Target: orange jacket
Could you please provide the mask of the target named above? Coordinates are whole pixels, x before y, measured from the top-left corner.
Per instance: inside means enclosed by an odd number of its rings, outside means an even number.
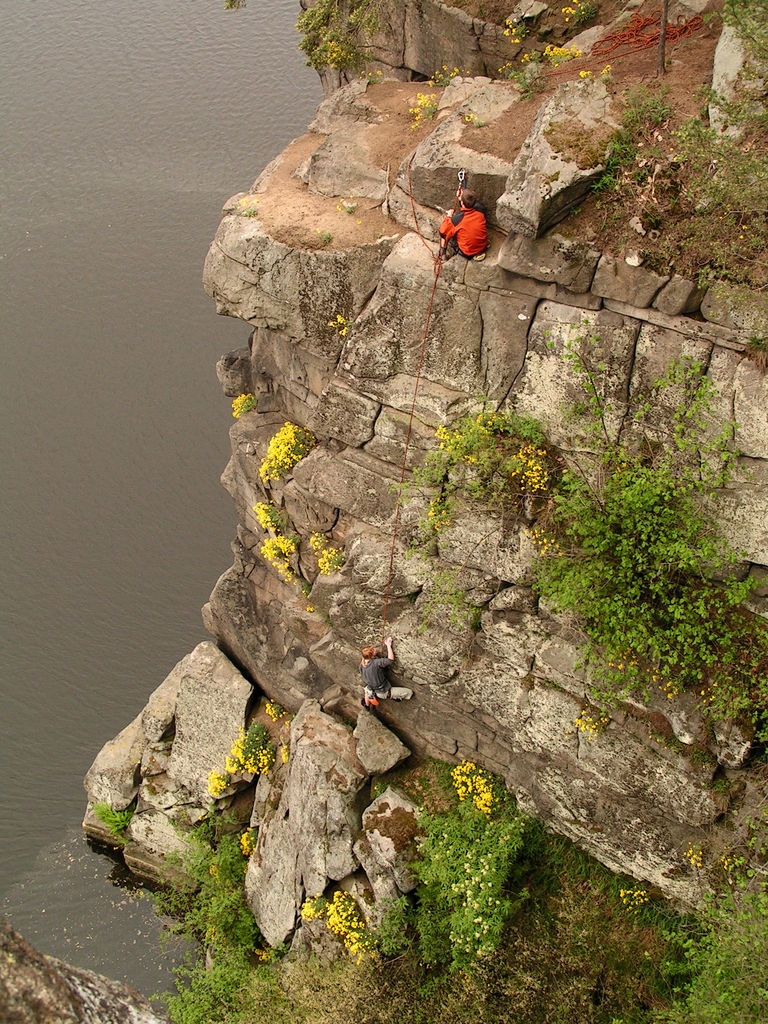
[[[488,243],[485,212],[480,203],[472,208],[467,208],[462,205],[452,216],[446,215],[439,229],[440,235],[448,241],[455,236],[459,251],[465,256],[474,256],[486,250]]]

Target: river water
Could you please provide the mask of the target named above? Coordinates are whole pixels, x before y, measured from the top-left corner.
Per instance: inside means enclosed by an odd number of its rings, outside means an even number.
[[[2,417],[2,672],[0,680],[0,912],[41,950],[124,980],[148,994],[167,985],[167,966],[177,953],[158,954],[160,927],[148,902],[122,886],[111,860],[88,849],[78,830],[84,809],[83,776],[100,746],[133,718],[173,665],[205,636],[198,613],[219,574],[228,566],[236,516],[217,480],[227,460],[229,409],[215,378],[217,356],[246,342],[246,327],[217,317],[199,282],[203,260],[226,197],[247,188],[268,161],[305,128],[322,93],[297,48],[297,0],[251,0],[244,10],[226,11],[222,0],[8,0],[0,6],[0,413]]]

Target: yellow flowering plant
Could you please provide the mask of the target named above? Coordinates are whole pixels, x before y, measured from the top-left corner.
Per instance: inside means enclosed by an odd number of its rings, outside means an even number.
[[[310,546],[317,559],[318,569],[321,575],[331,575],[341,569],[344,563],[344,556],[343,547],[335,547],[330,545],[323,534],[316,532],[310,536]]]
[[[306,899],[302,906],[301,913],[303,921],[324,920],[327,929],[338,938],[351,956],[359,963],[366,959],[377,959],[378,955],[375,938],[363,919],[353,897],[347,891],[337,890],[330,901],[321,896]]]
[[[465,416],[451,427],[441,425],[436,429],[437,449],[429,453],[423,467],[415,472],[411,486],[423,490],[437,489],[438,493],[430,497],[423,526],[427,536],[445,529],[449,524],[459,498],[491,508],[519,515],[525,504],[540,507],[545,501],[559,472],[560,462],[535,420],[509,412],[483,412]]]
[[[235,419],[239,419],[242,415],[256,407],[257,401],[255,397],[252,393],[238,395],[232,402],[232,414]]]
[[[409,112],[412,116],[411,130],[416,130],[424,120],[431,120],[437,112],[438,108],[437,99],[434,94],[417,93],[416,105],[409,108]]]
[[[259,473],[262,481],[266,483],[272,479],[280,479],[292,470],[294,466],[310,452],[316,443],[316,439],[309,429],[287,421],[273,436],[269,442],[266,455],[260,466]]]
[[[422,814],[418,821],[424,835],[419,844],[419,858],[412,867],[421,884],[415,916],[421,960],[428,966],[447,964],[469,972],[493,952],[501,941],[505,924],[514,906],[510,896],[525,870],[525,844],[531,821],[516,811],[500,781],[471,762],[465,760],[452,771],[452,783],[459,799],[456,809],[436,814]]]

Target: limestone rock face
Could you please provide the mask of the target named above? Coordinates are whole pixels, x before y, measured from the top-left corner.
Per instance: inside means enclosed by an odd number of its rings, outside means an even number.
[[[504,229],[533,238],[538,237],[564,217],[584,196],[603,170],[607,143],[606,126],[614,125],[610,115],[610,101],[604,83],[590,79],[562,84],[553,97],[543,105],[507,179],[505,192],[497,202],[496,219]]]
[[[208,800],[208,775],[213,770],[222,770],[225,759],[245,722],[246,710],[252,694],[252,687],[223,653],[212,642],[204,641],[192,652],[181,680],[176,703],[176,733],[167,771],[168,777],[183,786],[204,806]]]
[[[353,734],[356,740],[356,754],[369,775],[381,775],[392,769],[410,755],[410,750],[371,713],[359,715],[357,724]]]
[[[92,803],[104,802],[110,805],[114,811],[122,810],[130,804],[138,792],[140,777],[139,768],[147,740],[142,730],[142,716],[140,715],[114,738],[106,743],[95,759],[84,780],[86,791]]]
[[[74,967],[55,958],[42,955],[33,948],[5,922],[0,921],[0,1019],[9,1024],[41,1024],[48,1021],[60,1024],[167,1024],[168,1018],[154,1010],[143,996],[122,984],[91,972]]]
[[[365,811],[362,822],[364,832],[374,860],[390,873],[399,891],[403,893],[409,892],[417,885],[409,865],[416,857],[416,840],[419,833],[418,824],[418,809],[415,804],[390,786]]]
[[[352,848],[354,835],[360,829],[362,806],[360,792],[368,777],[357,757],[352,733],[338,721],[323,713],[316,702],[307,701],[291,723],[291,757],[276,808],[261,821],[256,849],[249,862],[246,878],[246,895],[259,927],[270,945],[284,941],[294,926],[297,913],[304,895],[313,896],[323,893],[330,879],[340,880],[358,867]]]

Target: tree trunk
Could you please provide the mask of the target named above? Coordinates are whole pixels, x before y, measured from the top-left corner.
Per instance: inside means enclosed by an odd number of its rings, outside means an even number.
[[[660,33],[658,47],[657,66],[656,73],[657,77],[665,74],[666,48],[666,32],[669,0],[661,0],[660,25]]]

